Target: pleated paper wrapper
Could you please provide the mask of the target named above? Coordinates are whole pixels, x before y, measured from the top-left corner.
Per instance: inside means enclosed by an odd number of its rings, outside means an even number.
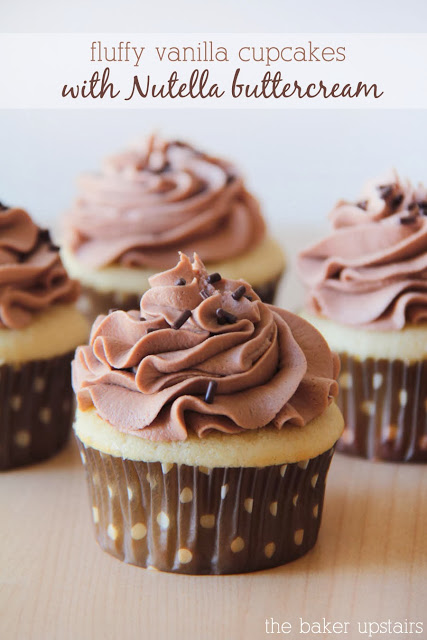
[[[0,471],[34,463],[50,457],[61,449],[68,439],[73,419],[73,398],[70,367],[74,352],[48,359],[29,361],[19,364],[5,364],[0,366]]]
[[[222,574],[247,572],[271,568],[294,560],[305,554],[316,542],[321,520],[326,478],[334,448],[314,458],[297,463],[259,468],[206,468],[178,464],[125,460],[86,446],[78,439],[81,457],[85,466],[89,489],[91,510],[97,541],[104,550],[125,562],[155,570],[192,574]]]
[[[369,358],[360,360],[345,353],[340,353],[341,365],[340,382],[340,391],[337,403],[343,414],[345,422],[345,430],[337,445],[337,450],[352,455],[373,459],[388,461],[427,462],[427,360],[408,362],[398,359],[393,360]]]

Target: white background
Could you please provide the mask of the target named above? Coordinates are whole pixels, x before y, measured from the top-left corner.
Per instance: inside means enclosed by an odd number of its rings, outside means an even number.
[[[283,227],[290,223],[319,224],[337,198],[355,196],[364,180],[394,166],[415,180],[427,180],[426,111],[304,110],[277,111],[271,110],[169,110],[61,111],[0,111],[0,201],[26,206],[40,220],[54,222],[56,216],[67,207],[75,193],[75,177],[80,171],[96,169],[104,155],[121,148],[128,142],[155,129],[166,135],[188,139],[210,152],[228,156],[244,169],[249,187],[260,197],[271,225]],[[4,32],[165,32],[218,31],[356,32],[427,32],[427,3],[422,0],[381,0],[337,1],[237,0],[202,1],[190,0],[97,2],[86,0],[0,1],[0,30]]]

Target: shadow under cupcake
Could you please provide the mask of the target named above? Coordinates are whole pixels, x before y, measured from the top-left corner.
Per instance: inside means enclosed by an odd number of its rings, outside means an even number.
[[[337,392],[338,361],[318,332],[298,316],[262,303],[247,282],[230,280],[208,273],[196,255],[193,263],[183,254],[177,267],[151,278],[152,288],[143,295],[139,311],[114,311],[95,320],[89,345],[78,348],[73,365],[73,383],[78,402],[75,430],[87,476],[92,514],[97,540],[104,550],[124,561],[146,568],[189,574],[221,574],[253,571],[278,566],[302,556],[315,544],[321,520],[326,478],[336,442],[342,431],[343,419],[333,400]]]

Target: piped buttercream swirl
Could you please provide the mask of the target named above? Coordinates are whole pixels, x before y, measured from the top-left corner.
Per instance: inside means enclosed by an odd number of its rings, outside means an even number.
[[[222,160],[208,156],[181,142],[167,142],[153,136],[143,146],[117,154],[107,160],[101,173],[83,175],[79,182],[79,196],[65,218],[66,244],[77,257],[91,268],[101,268],[112,264],[160,269],[172,267],[175,263],[178,249],[190,254],[196,250],[205,262],[213,263],[240,255],[254,248],[264,238],[265,228],[258,202],[246,189],[242,178],[234,166]]]
[[[408,181],[403,181],[393,172],[381,180],[368,183],[357,203],[339,202],[330,214],[333,229],[330,235],[300,252],[298,264],[301,277],[308,289],[307,307],[309,311],[344,324],[375,329],[401,329],[408,324],[414,324],[427,321],[427,189],[422,186],[415,187]]]
[[[59,256],[59,248],[52,244],[48,231],[39,228],[24,209],[2,207],[0,211],[0,328],[21,329],[29,325],[34,315],[55,303],[70,303],[77,299],[79,291],[79,284],[69,278]]]
[[[217,274],[210,277],[197,254],[193,263],[182,253],[177,267],[152,277],[150,289],[141,297],[140,311],[112,311],[108,316],[99,316],[92,329],[89,346],[78,347],[73,365],[73,382],[80,410],[94,408],[99,415],[120,431],[153,440],[185,440],[189,430],[201,436],[213,430],[233,434],[269,426],[282,429],[287,423],[302,426],[323,412],[337,393],[338,360],[319,333],[302,318],[262,302],[246,282],[219,278]]]

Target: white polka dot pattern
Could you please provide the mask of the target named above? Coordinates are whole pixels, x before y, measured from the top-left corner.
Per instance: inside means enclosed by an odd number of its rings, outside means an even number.
[[[165,512],[164,513],[163,511],[158,514],[157,518],[157,522],[161,529],[164,530],[168,529],[170,524],[170,520],[168,516]]]
[[[40,410],[39,414],[39,418],[41,422],[45,424],[49,424],[51,421],[52,415],[52,411],[49,407],[45,407]]]
[[[272,501],[274,502],[270,503],[269,509],[272,516],[277,516],[278,504],[278,502],[276,501]]]
[[[374,416],[375,414],[375,405],[374,401],[366,400],[362,402],[361,408],[363,413],[368,416]]]
[[[399,392],[399,402],[400,406],[404,407],[407,405],[408,399],[408,393],[405,389],[401,389]]]
[[[147,528],[144,523],[138,522],[131,527],[131,536],[134,540],[138,541],[141,540],[146,537],[147,533]]]
[[[342,411],[346,425],[346,430],[336,446],[338,451],[365,458],[398,462],[427,462],[427,450],[421,447],[422,438],[425,434],[427,415],[426,397],[427,379],[427,358],[420,352],[420,359],[408,361],[397,358],[393,359],[368,357],[363,360],[345,353],[339,353],[342,369],[342,375],[352,378],[352,386],[342,385],[336,402]]]
[[[14,364],[0,364],[1,393],[0,424],[0,470],[5,470],[39,462],[49,458],[60,450],[68,438],[73,418],[70,412],[63,413],[60,409],[63,399],[71,398],[72,390],[69,384],[70,364],[73,354],[67,353],[62,355],[42,360],[35,360]],[[55,422],[53,426],[53,415],[55,415]]]
[[[191,502],[193,499],[193,494],[192,490],[188,487],[186,487],[181,491],[180,496],[180,502],[184,504],[187,503]]]
[[[216,567],[214,572],[225,573],[230,569],[239,572],[247,570],[255,564],[260,568],[276,566],[303,554],[314,544],[320,522],[320,510],[325,473],[330,462],[330,449],[323,453],[321,466],[317,458],[292,464],[262,469],[210,469],[208,480],[199,470],[183,465],[173,465],[173,474],[159,463],[138,463],[117,458],[81,447],[81,452],[86,459],[89,479],[98,474],[98,485],[92,483],[92,517],[97,538],[104,549],[127,561],[156,569],[185,573],[198,573],[201,565],[206,572],[207,563],[212,562]]]
[[[151,489],[155,489],[157,485],[157,481],[155,477],[152,477],[150,473],[147,473],[146,478],[148,482],[150,485]]]
[[[348,373],[344,372],[339,377],[338,382],[340,386],[344,389],[349,389],[353,386],[353,382],[352,375]]]
[[[25,448],[29,446],[31,442],[31,435],[29,431],[27,430],[19,430],[21,431],[17,431],[14,438],[15,442],[18,447]]]
[[[234,553],[238,553],[242,551],[244,549],[245,545],[243,538],[239,537],[237,537],[232,541],[231,546],[231,551]]]
[[[119,533],[117,528],[116,528],[114,524],[110,523],[107,528],[107,533],[110,539],[114,541],[118,538]]]
[[[376,390],[378,390],[381,386],[383,383],[383,376],[381,373],[377,372],[373,374],[372,383],[373,388]]]
[[[299,546],[302,544],[304,537],[304,530],[302,529],[298,529],[295,533],[294,537],[294,541],[297,546]]]
[[[244,508],[248,513],[252,513],[253,507],[253,499],[251,498],[246,498],[244,502]]]
[[[15,395],[10,398],[10,405],[12,410],[14,411],[18,411],[21,409],[22,405],[22,397],[18,395]]]
[[[270,559],[274,554],[276,549],[276,546],[274,542],[270,542],[265,546],[264,551],[266,557]]]
[[[207,515],[202,515],[200,519],[200,524],[202,528],[209,529],[214,527],[215,525],[215,515],[211,514],[205,514]]]
[[[178,552],[178,558],[180,563],[183,564],[187,564],[191,562],[192,560],[193,555],[191,551],[190,550],[185,548],[181,548]]]
[[[46,383],[45,379],[42,377],[38,376],[34,378],[34,383],[33,387],[35,392],[39,393],[43,391],[45,389]]]

